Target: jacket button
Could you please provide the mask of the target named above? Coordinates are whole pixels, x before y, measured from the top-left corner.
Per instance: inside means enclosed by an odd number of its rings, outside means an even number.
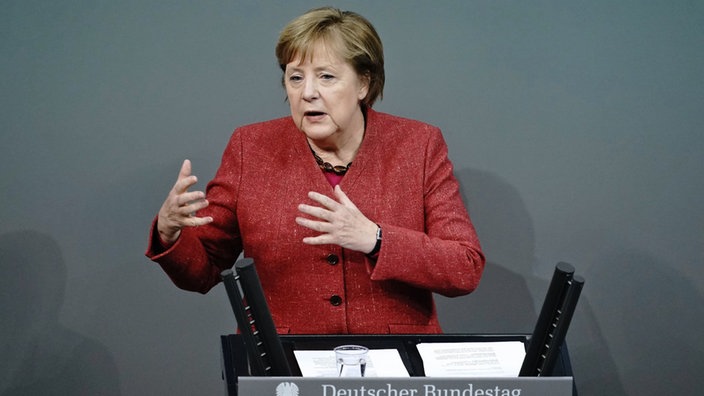
[[[341,305],[342,301],[342,298],[338,295],[333,295],[330,297],[330,301],[331,305],[336,306],[337,306]]]
[[[339,263],[339,258],[337,255],[333,254],[329,254],[326,259],[329,264],[331,265],[335,265]]]

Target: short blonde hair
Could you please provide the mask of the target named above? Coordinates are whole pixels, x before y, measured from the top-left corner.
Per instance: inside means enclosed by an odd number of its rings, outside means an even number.
[[[304,59],[311,56],[315,44],[323,42],[327,45],[352,66],[360,77],[367,78],[369,83],[369,90],[366,96],[362,101],[365,105],[371,107],[375,101],[383,96],[383,90],[385,79],[384,69],[383,48],[381,41],[373,25],[366,19],[359,14],[330,7],[313,9],[294,19],[285,26],[280,35],[276,48],[276,56],[281,69],[285,72],[286,65],[298,57]]]

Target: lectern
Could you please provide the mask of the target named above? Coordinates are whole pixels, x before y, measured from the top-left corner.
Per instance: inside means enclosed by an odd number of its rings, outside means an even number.
[[[584,281],[581,277],[574,276],[574,267],[565,263],[558,263],[534,332],[530,334],[353,335],[277,335],[270,316],[252,260],[247,259],[236,262],[234,274],[230,269],[221,274],[239,327],[239,334],[221,335],[222,376],[228,396],[272,395],[341,396],[507,396],[522,395],[559,396],[576,395],[571,364],[564,338]],[[519,341],[526,345],[526,355],[519,378],[426,378],[423,363],[417,345],[421,343],[444,342],[493,342],[498,341]],[[332,350],[336,345],[359,344],[374,349],[397,349],[410,378],[304,378],[294,356],[295,350]]]

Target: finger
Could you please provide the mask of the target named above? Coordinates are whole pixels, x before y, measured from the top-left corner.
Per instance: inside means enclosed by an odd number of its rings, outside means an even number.
[[[329,221],[331,217],[331,212],[328,210],[320,207],[304,204],[300,204],[298,207],[299,211],[306,214],[324,220]]]
[[[308,197],[329,209],[333,210],[340,204],[333,199],[325,195],[312,191],[308,192]]]
[[[174,190],[178,193],[182,193],[188,190],[192,186],[197,183],[197,177],[191,174],[192,172],[192,166],[190,160],[186,159],[183,163],[180,170],[176,183],[174,185]]]
[[[304,237],[302,240],[303,243],[310,245],[321,245],[334,244],[334,241],[332,237],[327,234],[323,234],[315,237]]]
[[[328,232],[329,223],[317,221],[301,217],[296,217],[295,222],[302,226],[318,232],[324,233]]]
[[[342,190],[340,186],[337,184],[334,188],[334,193],[337,198],[339,202],[345,206],[349,206],[356,207],[354,204]]]
[[[208,200],[202,200],[192,201],[191,203],[181,206],[178,211],[182,216],[189,217],[193,217],[196,212],[207,207],[209,204]]]
[[[193,202],[198,201],[205,199],[205,193],[201,191],[193,191],[191,192],[185,192],[178,195],[176,199],[176,205],[181,206],[187,205]]]
[[[196,176],[192,175],[190,175],[177,181],[174,186],[174,191],[179,194],[181,194],[185,192],[191,187],[196,184],[198,180]]]
[[[187,177],[191,175],[192,169],[191,171],[192,167],[190,160],[186,159],[185,159],[183,163],[179,172],[178,179],[176,180],[180,180]]]
[[[212,222],[214,218],[207,216],[209,217],[198,217],[192,216],[194,217],[189,217],[187,218],[182,222],[183,226],[194,227],[196,227],[208,224]]]

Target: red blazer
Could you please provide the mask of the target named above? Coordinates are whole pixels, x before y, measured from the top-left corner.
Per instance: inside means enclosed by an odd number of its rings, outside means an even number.
[[[237,128],[225,150],[220,167],[206,189],[210,207],[199,212],[199,216],[213,216],[214,222],[207,226],[184,229],[178,241],[166,251],[160,252],[154,225],[147,256],[159,263],[176,285],[184,289],[205,293],[220,281],[220,271],[231,267],[241,252],[254,260],[277,330],[282,334],[407,333],[441,333],[432,293],[453,296],[466,294],[477,288],[485,263],[476,234],[462,201],[444,140],[438,128],[416,121],[368,110],[364,140],[349,170],[340,183],[342,189],[364,214],[383,228],[383,243],[377,259],[372,261],[363,254],[333,245],[310,246],[301,242],[304,237],[315,235],[313,231],[296,224],[297,204],[311,202],[306,195],[311,190],[332,196],[332,188],[317,165],[304,136],[289,117]]]

